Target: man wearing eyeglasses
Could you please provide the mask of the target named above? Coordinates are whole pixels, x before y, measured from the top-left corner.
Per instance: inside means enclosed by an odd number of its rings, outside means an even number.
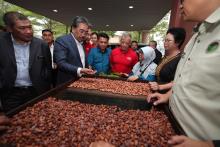
[[[71,33],[67,35],[60,37],[55,41],[54,52],[54,59],[58,67],[57,84],[61,84],[67,82],[67,81],[77,79],[77,78],[82,76],[82,74],[94,74],[95,72],[91,69],[85,68],[87,67],[86,58],[84,50],[82,43],[86,40],[86,37],[88,33],[90,24],[86,18],[81,16],[77,16],[76,19],[75,17],[71,26]]]
[[[180,7],[183,18],[188,21],[195,21],[200,22],[200,25],[186,46],[182,57],[179,61],[174,80],[174,85],[170,91],[164,95],[156,93],[149,96],[148,101],[155,96],[157,100],[153,105],[169,102],[169,106],[175,117],[186,133],[188,137],[184,136],[174,136],[167,143],[176,147],[207,147],[220,146],[220,89],[219,91],[220,83],[220,64],[219,60],[220,54],[220,0],[181,0],[181,4]]]

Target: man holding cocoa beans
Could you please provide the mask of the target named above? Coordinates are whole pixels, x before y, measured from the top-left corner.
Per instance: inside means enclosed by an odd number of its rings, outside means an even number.
[[[157,105],[161,103],[165,103],[169,101],[169,106],[175,117],[186,133],[188,137],[184,136],[174,136],[168,142],[170,145],[178,147],[205,147],[220,146],[220,89],[219,91],[220,83],[220,64],[219,60],[220,54],[220,0],[181,0],[181,5],[180,7],[184,20],[192,21],[196,21],[201,23],[194,35],[186,46],[182,57],[177,68],[172,90],[165,94],[154,93],[148,97],[148,101],[155,97],[157,98],[153,105]]]

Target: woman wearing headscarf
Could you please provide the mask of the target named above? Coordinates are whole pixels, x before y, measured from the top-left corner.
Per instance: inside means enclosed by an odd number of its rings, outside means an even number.
[[[154,49],[151,47],[147,46],[140,49],[139,54],[139,62],[137,62],[134,66],[130,75],[128,79],[128,81],[134,81],[138,79],[140,80],[155,81],[156,77],[155,76],[155,72],[157,65],[153,61],[155,58],[156,57]]]

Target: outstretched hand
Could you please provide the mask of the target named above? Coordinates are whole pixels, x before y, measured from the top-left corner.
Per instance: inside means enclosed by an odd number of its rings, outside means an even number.
[[[97,71],[87,68],[82,68],[80,72],[81,72],[81,74],[94,75]]]
[[[149,82],[150,88],[151,90],[156,91],[160,90],[159,85],[157,82]]]
[[[159,104],[166,103],[168,102],[170,95],[171,97],[172,90],[169,90],[167,93],[163,94],[157,93],[159,92],[153,93],[148,95],[147,100],[148,103],[153,103],[154,106],[155,104],[155,106]]]
[[[199,141],[191,139],[185,136],[181,136],[183,135],[179,136],[173,136],[168,142],[168,144],[172,146],[173,147],[214,147],[213,143],[210,141]]]

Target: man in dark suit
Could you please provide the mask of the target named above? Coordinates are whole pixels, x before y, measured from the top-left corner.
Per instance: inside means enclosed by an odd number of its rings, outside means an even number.
[[[26,16],[17,12],[7,12],[3,18],[8,32],[2,32],[0,35],[0,93],[3,110],[6,112],[21,105],[26,102],[35,97],[50,89],[51,85],[51,58],[50,51],[48,45],[41,40],[33,37],[33,32],[31,23]]]
[[[80,16],[77,16],[73,21],[72,25],[71,26],[71,33],[67,35],[60,37],[55,41],[54,52],[54,60],[58,67],[57,84],[61,84],[67,82],[67,81],[76,79],[82,75],[83,74],[94,74],[95,72],[91,69],[85,68],[87,65],[87,63],[84,49],[82,44],[85,40],[88,33],[89,28],[89,24],[88,20],[84,17]]]
[[[44,29],[43,31],[42,29],[42,39],[47,43],[48,43],[50,49],[52,64],[52,83],[53,87],[56,87],[57,71],[57,67],[56,63],[53,62],[53,58],[54,46],[54,38],[52,30],[48,29]]]
[[[158,65],[160,62],[162,58],[162,54],[161,53],[157,48],[157,42],[153,40],[151,42],[150,40],[149,46],[153,48],[155,50],[156,58],[154,59],[154,63],[156,63]]]

